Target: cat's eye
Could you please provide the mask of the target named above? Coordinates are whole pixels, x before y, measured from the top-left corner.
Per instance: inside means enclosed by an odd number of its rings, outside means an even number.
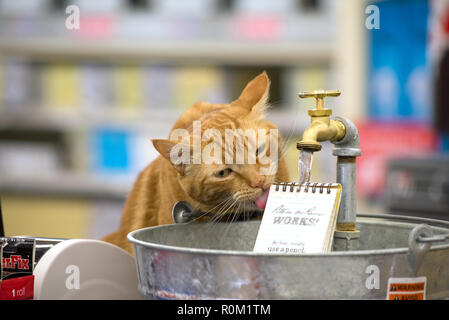
[[[219,178],[224,178],[228,176],[232,173],[232,169],[228,168],[227,168],[216,172],[214,175]]]
[[[263,144],[263,145],[259,147],[256,151],[256,156],[258,156],[265,148],[265,144]]]

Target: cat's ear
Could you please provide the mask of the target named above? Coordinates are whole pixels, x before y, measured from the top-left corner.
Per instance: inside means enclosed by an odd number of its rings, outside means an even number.
[[[164,139],[152,139],[152,142],[157,151],[172,164],[172,165],[180,174],[184,174],[185,170],[185,166],[190,162],[190,158],[191,150],[189,145]]]
[[[270,81],[266,72],[264,71],[259,75],[249,82],[246,86],[238,99],[230,105],[238,105],[242,106],[246,108],[250,111],[261,114],[264,112],[267,107],[267,103],[269,95]]]

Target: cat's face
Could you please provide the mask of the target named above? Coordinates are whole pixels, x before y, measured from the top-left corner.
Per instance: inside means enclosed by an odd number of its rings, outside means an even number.
[[[262,73],[248,84],[238,99],[229,105],[219,105],[179,132],[172,132],[170,140],[153,140],[156,149],[166,158],[170,161],[178,172],[178,179],[182,187],[190,197],[200,203],[201,207],[197,209],[218,214],[229,213],[247,213],[263,209],[259,202],[266,202],[267,192],[270,185],[275,182],[279,148],[279,136],[276,126],[264,119],[264,112],[268,96],[269,80],[266,73]]]

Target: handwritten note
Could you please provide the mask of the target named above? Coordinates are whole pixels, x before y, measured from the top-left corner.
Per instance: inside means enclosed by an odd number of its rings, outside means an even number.
[[[341,194],[341,185],[335,183],[330,186],[320,184],[316,187],[302,185],[300,189],[297,184],[292,190],[289,185],[284,191],[281,186],[272,185],[264,214],[254,248],[255,252],[279,254],[290,254],[319,253],[331,251],[333,237]]]

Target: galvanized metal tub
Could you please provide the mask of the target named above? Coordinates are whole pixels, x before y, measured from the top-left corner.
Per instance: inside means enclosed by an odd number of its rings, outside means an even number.
[[[396,278],[426,276],[426,299],[441,299],[449,297],[449,222],[438,220],[403,216],[358,214],[357,226],[360,231],[360,238],[354,242],[352,251],[335,251],[325,254],[283,255],[253,253],[252,251],[261,221],[252,221],[228,223],[190,223],[153,227],[132,231],[127,238],[134,244],[140,292],[144,298],[183,299],[386,299],[388,279]]]

